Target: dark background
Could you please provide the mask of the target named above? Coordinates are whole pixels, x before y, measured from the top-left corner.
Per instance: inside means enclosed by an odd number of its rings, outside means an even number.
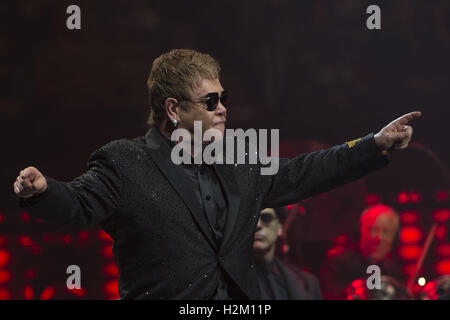
[[[221,82],[230,93],[228,112],[228,128],[280,128],[283,154],[306,152],[316,149],[314,142],[323,146],[339,144],[378,130],[402,114],[416,110],[423,111],[423,117],[414,123],[414,141],[420,144],[394,156],[388,169],[327,196],[335,201],[326,208],[312,206],[308,212],[320,211],[294,228],[306,228],[300,239],[294,239],[294,247],[301,248],[300,243],[316,243],[307,257],[299,253],[290,257],[293,263],[317,272],[326,248],[339,233],[351,233],[367,193],[377,193],[382,201],[401,209],[395,199],[400,190],[415,190],[422,194],[420,227],[425,236],[431,222],[430,212],[436,207],[449,205],[435,204],[434,192],[450,187],[445,177],[450,159],[448,124],[449,111],[450,2],[445,0],[413,1],[316,0],[202,1],[79,1],[22,0],[0,2],[0,82],[0,137],[1,141],[0,168],[0,234],[6,235],[5,245],[12,253],[8,268],[13,271],[11,281],[2,283],[10,298],[22,298],[23,270],[45,259],[47,265],[68,265],[79,250],[78,261],[91,265],[91,277],[101,270],[102,259],[98,254],[97,230],[89,231],[93,242],[86,247],[76,246],[73,239],[66,247],[49,249],[48,257],[27,256],[14,239],[25,232],[24,223],[33,223],[34,241],[40,243],[43,231],[71,234],[75,238],[79,230],[62,229],[47,223],[21,220],[12,188],[17,172],[31,164],[49,176],[68,181],[82,173],[91,152],[111,140],[143,135],[147,128],[146,120],[149,113],[146,83],[152,61],[162,53],[174,48],[191,48],[208,53],[218,59],[222,67]],[[71,31],[66,28],[66,9],[71,3],[81,7],[82,29]],[[371,3],[381,6],[382,30],[366,29],[366,9]],[[94,279],[88,283],[88,298],[104,298],[98,284]],[[430,267],[429,276],[437,276],[433,268],[437,259],[427,262]],[[41,275],[41,287],[52,276]],[[339,223],[331,233],[324,230]],[[67,276],[63,273],[58,275],[64,283]]]

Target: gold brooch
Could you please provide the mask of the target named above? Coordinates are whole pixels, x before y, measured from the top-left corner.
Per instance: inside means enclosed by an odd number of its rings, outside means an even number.
[[[346,143],[350,149],[351,148],[354,147],[357,143],[357,142],[361,140],[361,138],[356,139],[351,141],[346,142]]]

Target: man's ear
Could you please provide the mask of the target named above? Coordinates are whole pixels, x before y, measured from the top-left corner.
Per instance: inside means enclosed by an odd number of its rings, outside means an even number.
[[[171,123],[174,119],[175,120],[179,121],[178,112],[178,102],[176,99],[172,98],[167,98],[165,101],[165,111],[168,118]]]

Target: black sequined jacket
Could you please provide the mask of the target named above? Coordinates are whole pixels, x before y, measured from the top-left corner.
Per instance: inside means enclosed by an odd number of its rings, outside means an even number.
[[[228,205],[227,220],[221,245],[217,245],[201,208],[180,167],[173,164],[170,158],[170,148],[156,128],[152,127],[143,137],[113,141],[95,151],[89,160],[87,172],[70,182],[61,182],[47,177],[48,190],[38,197],[19,201],[31,215],[58,223],[87,227],[100,224],[114,240],[113,251],[119,271],[119,292],[122,299],[146,298],[151,299],[204,299],[211,296],[217,285],[222,270],[239,286],[244,298],[258,299],[260,295],[253,260],[253,243],[259,212],[264,207],[277,207],[298,202],[303,199],[357,179],[386,165],[389,161],[379,152],[372,133],[356,142],[339,145],[326,150],[300,155],[293,159],[281,159],[278,173],[274,175],[260,175],[260,165],[247,164],[235,165],[215,164],[214,168],[224,189]]]

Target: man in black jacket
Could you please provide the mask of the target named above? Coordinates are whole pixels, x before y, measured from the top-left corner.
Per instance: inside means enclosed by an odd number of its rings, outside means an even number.
[[[420,112],[409,113],[392,122],[375,135],[370,134],[362,138],[332,148],[280,161],[279,172],[274,175],[261,175],[261,164],[175,165],[171,158],[171,133],[175,128],[194,133],[194,121],[201,121],[203,130],[214,128],[223,134],[226,120],[226,94],[219,80],[219,65],[212,57],[195,51],[182,49],[171,51],[158,57],[153,63],[148,82],[151,110],[150,122],[151,127],[145,136],[130,140],[124,139],[109,143],[93,153],[88,163],[88,171],[71,182],[60,182],[43,175],[37,168],[29,167],[22,170],[14,183],[14,189],[22,204],[31,215],[59,223],[85,227],[100,224],[114,240],[114,256],[120,272],[119,292],[122,299],[144,298],[156,299],[256,299],[260,297],[253,259],[253,241],[259,212],[262,208],[283,206],[357,179],[386,165],[388,152],[394,148],[404,149],[411,139],[412,129],[407,123],[420,116]]]
[[[284,263],[276,257],[276,253],[277,241],[282,234],[282,221],[285,215],[284,208],[264,208],[260,213],[260,215],[255,235],[254,248],[254,254],[256,265],[256,272],[261,293],[262,300],[318,300],[322,299],[319,280],[313,275],[305,271],[299,269],[289,264]]]

